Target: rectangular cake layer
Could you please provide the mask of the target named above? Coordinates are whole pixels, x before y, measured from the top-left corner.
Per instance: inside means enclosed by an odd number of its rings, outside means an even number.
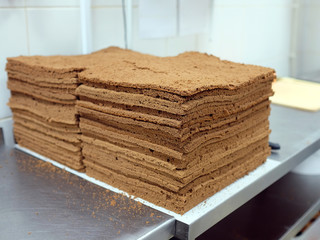
[[[14,128],[14,132],[17,143],[21,146],[29,149],[40,154],[74,169],[79,171],[83,171],[84,167],[82,161],[82,156],[81,152],[74,149],[70,152],[65,146],[61,146],[61,144],[57,144],[58,141],[47,136],[42,134],[35,134],[31,131],[24,129],[18,128],[15,124]]]
[[[276,75],[273,69],[224,61],[211,55],[189,52],[173,57],[157,57],[112,47],[88,55],[68,56],[38,56],[9,58],[6,68],[9,77],[8,86],[12,93],[9,104],[13,112],[15,137],[19,144],[79,171],[86,171],[88,175],[103,181],[113,186],[158,205],[182,214],[210,196],[262,164],[270,153],[270,149],[268,145],[270,104],[269,98],[273,93],[271,87]]]
[[[23,94],[17,93],[12,93],[10,100],[8,105],[9,105],[11,109],[18,109],[27,111],[36,115],[44,117],[48,122],[52,122],[68,124],[77,124],[78,122],[77,116],[77,112],[74,105],[67,104],[63,104],[55,103],[34,98]]]
[[[142,122],[133,122],[133,124],[124,124],[119,121],[115,122],[105,118],[105,114],[94,111],[81,110],[80,115],[80,127],[83,127],[82,132],[85,132],[86,130],[91,131],[92,126],[103,128],[106,132],[110,131],[120,135],[125,135],[155,144],[163,146],[177,152],[181,157],[181,153],[187,153],[192,151],[199,146],[212,138],[222,138],[227,134],[235,133],[243,128],[250,127],[255,122],[268,117],[270,110],[267,102],[265,105],[261,105],[261,108],[253,112],[251,110],[235,115],[233,119],[214,122],[208,127],[204,127],[198,126],[193,135],[186,139],[179,138],[179,132],[178,130],[153,124]],[[86,128],[86,124],[90,124],[90,126]],[[176,132],[173,136],[168,133],[173,133]],[[86,115],[82,113],[86,111]],[[151,125],[151,129],[147,128]],[[132,125],[134,124],[140,124],[138,125]]]
[[[131,178],[105,168],[100,168],[96,169],[91,167],[89,162],[88,164],[85,159],[84,161],[87,167],[86,171],[88,175],[105,182],[111,185],[119,188],[129,193],[142,198],[153,203],[178,213],[183,214],[194,206],[236,180],[242,177],[263,163],[269,154],[269,150],[258,153],[249,157],[246,156],[244,161],[241,163],[235,162],[234,165],[230,165],[225,168],[225,172],[218,172],[219,177],[214,178],[190,190],[188,193],[180,195],[175,194],[166,190],[161,187],[149,184],[140,180]],[[244,159],[239,160],[239,162]]]
[[[59,88],[48,87],[44,87],[33,84],[18,80],[9,78],[7,83],[8,87],[12,92],[21,93],[26,95],[35,97],[41,100],[49,101],[51,102],[63,104],[71,104],[75,105],[76,96],[75,95],[75,88],[73,89],[67,89],[63,90]]]
[[[76,98],[75,91],[79,84],[77,76],[81,69],[77,68],[59,69],[54,69],[49,66],[43,66],[46,61],[48,64],[48,58],[34,56],[36,57],[25,57],[9,58],[6,68],[8,75],[8,87],[11,91],[11,97],[8,105],[11,107],[13,113],[15,138],[20,145],[68,166],[76,170],[83,171],[85,168],[82,161],[80,130],[78,124],[78,115],[75,107],[77,96]],[[51,65],[55,64],[51,61]]]

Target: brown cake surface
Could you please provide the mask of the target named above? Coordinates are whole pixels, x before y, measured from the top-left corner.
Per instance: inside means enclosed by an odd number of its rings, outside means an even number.
[[[120,61],[113,59],[108,63],[110,67],[100,66],[96,66],[85,71],[80,74],[80,78],[87,79],[91,82],[100,83],[107,85],[113,85],[126,87],[152,89],[157,90],[162,90],[178,94],[184,96],[188,96],[202,91],[216,89],[232,89],[258,81],[263,81],[267,78],[274,75],[273,69],[251,65],[241,64],[222,60],[214,56],[195,52],[189,52],[173,57],[164,57],[166,58],[147,56],[143,55],[137,56],[133,59],[124,59]]]
[[[112,58],[106,66],[98,65],[78,73],[81,84],[75,92],[79,97],[76,107],[79,111],[83,145],[82,151],[87,174],[149,201],[179,213],[183,213],[224,187],[261,165],[270,153],[268,145],[269,126],[268,119],[270,111],[268,98],[272,95],[271,84],[275,77],[274,70],[266,68],[223,61],[216,57],[198,53],[190,52],[174,57],[161,58],[143,55],[131,55],[128,59]]]
[[[13,110],[15,125],[15,134],[19,144],[76,169],[86,170],[87,174],[131,194],[178,213],[184,213],[221,189],[253,170],[264,162],[270,153],[268,145],[270,104],[269,98],[273,93],[270,87],[276,75],[273,69],[224,61],[211,55],[192,52],[184,53],[174,57],[157,57],[112,47],[88,55],[70,56],[42,56],[10,58],[7,65],[9,79],[8,86],[13,93],[9,104]]]
[[[78,113],[75,108],[77,96],[75,91],[79,84],[78,74],[90,66],[101,63],[108,53],[118,52],[117,56],[121,58],[122,53],[127,52],[118,48],[110,48],[89,55],[67,56],[21,56],[12,58],[8,58],[6,69],[8,73],[8,87],[11,91],[11,97],[9,103],[13,113],[16,140],[19,144],[43,155],[66,165],[77,170],[86,171],[82,161],[81,144]],[[70,146],[74,147],[75,151],[69,151]],[[71,130],[76,132],[66,134],[65,133]]]

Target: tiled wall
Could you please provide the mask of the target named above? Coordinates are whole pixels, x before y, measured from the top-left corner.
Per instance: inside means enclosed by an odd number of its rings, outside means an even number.
[[[215,54],[225,59],[268,66],[275,68],[280,76],[289,75],[289,56],[291,0],[214,0],[209,33],[153,39],[139,39],[139,0],[133,0],[132,33],[132,49],[146,53],[162,56],[174,55],[189,50],[201,51]],[[11,115],[10,110],[6,105],[9,95],[6,85],[5,63],[8,56],[26,55],[81,54],[80,15],[79,0],[0,0],[0,119]],[[92,0],[92,31],[93,51],[112,45],[124,47],[124,36],[121,0]]]

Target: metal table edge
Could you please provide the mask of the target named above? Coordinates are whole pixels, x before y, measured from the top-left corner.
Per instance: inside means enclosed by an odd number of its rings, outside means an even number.
[[[158,240],[169,239],[175,236],[175,222],[176,222],[175,218],[171,217],[173,218],[169,219],[165,222],[155,228],[146,234],[140,237],[138,240]]]
[[[200,219],[195,220],[188,228],[188,234],[182,235],[178,228],[180,226],[184,228],[183,224],[177,223],[178,236],[182,239],[194,239],[200,235],[218,222],[238,208],[249,200],[255,196],[282,177],[299,164],[304,160],[315,152],[320,148],[320,139],[319,132],[315,134],[314,141],[308,145],[308,147],[300,149],[299,151],[294,154],[292,154],[289,158],[282,161],[281,162],[270,158],[268,159],[281,163],[276,168],[268,172],[263,176],[258,179],[247,187],[241,192],[237,193],[237,197],[230,198],[223,204],[230,205],[233,201],[234,206],[231,210],[220,215],[222,217],[213,221],[212,222],[213,217],[212,216],[216,214],[217,209],[213,209],[213,210],[209,212]],[[244,201],[234,203],[234,199],[241,199],[241,196],[246,196]],[[259,189],[255,188],[260,185]]]
[[[320,208],[320,198],[308,211],[304,213],[304,214],[295,224],[290,227],[287,231],[280,239],[281,240],[287,240],[291,239],[296,236],[296,235],[308,222],[319,210]]]

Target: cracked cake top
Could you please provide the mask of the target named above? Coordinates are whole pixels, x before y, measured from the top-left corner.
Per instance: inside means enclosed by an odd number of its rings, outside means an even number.
[[[88,55],[66,56],[23,56],[12,58],[8,58],[9,64],[23,64],[28,66],[37,68],[41,71],[52,71],[57,73],[73,71],[81,72],[79,75],[82,80],[88,82],[104,84],[106,86],[111,85],[136,88],[144,88],[165,91],[184,96],[192,95],[202,91],[216,89],[216,88],[233,89],[249,84],[255,81],[264,81],[265,78],[271,79],[275,78],[275,71],[269,68],[226,61],[212,55],[195,52],[187,52],[174,57],[158,57],[139,53],[114,47],[110,47]]]
[[[136,88],[145,88],[165,91],[185,96],[192,95],[202,91],[216,89],[216,88],[233,89],[249,84],[256,81],[265,81],[265,79],[275,79],[275,72],[273,69],[252,65],[241,64],[222,60],[217,57],[211,55],[194,52],[187,52],[174,57],[156,57],[148,55],[139,54],[133,55],[127,58],[111,58],[104,64],[91,67],[80,73],[80,79],[87,82],[103,84],[107,86],[111,85]]]

